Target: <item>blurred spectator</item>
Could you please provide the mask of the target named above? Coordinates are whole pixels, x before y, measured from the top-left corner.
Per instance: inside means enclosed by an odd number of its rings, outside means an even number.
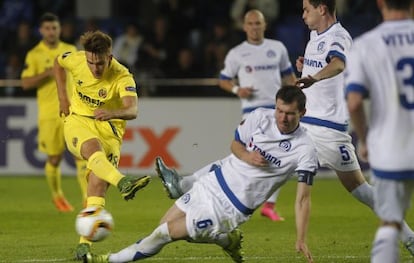
[[[15,80],[20,79],[20,76],[23,66],[17,53],[12,52],[7,55],[7,58],[4,72],[4,76],[2,76],[2,78]],[[7,85],[0,89],[1,91],[1,95],[4,96],[8,97],[15,96],[22,96],[23,93],[20,87],[12,85]],[[33,93],[29,94],[34,96],[35,92],[31,92]]]
[[[198,78],[203,77],[203,74],[199,64],[195,59],[193,51],[189,48],[182,48],[178,51],[177,58],[177,59],[173,66],[172,66],[168,72],[167,77],[172,78]]]
[[[165,75],[165,71],[170,67],[175,60],[176,52],[176,40],[169,32],[166,18],[162,16],[158,16],[155,20],[152,29],[144,38],[139,54],[139,59],[137,65],[137,69],[142,72],[143,71],[149,74],[154,77],[161,77]]]
[[[61,29],[61,40],[67,43],[69,43],[75,45],[78,40],[79,37],[77,33],[75,24],[73,20],[68,19],[63,21],[62,20]]]
[[[178,79],[186,79],[199,78],[203,76],[201,69],[199,65],[195,59],[193,51],[189,48],[184,47],[179,50],[177,56],[177,60],[167,73],[166,76],[167,78]],[[185,85],[175,85],[171,86],[165,86],[157,88],[157,95],[162,96],[174,96],[185,97],[201,95],[203,94],[203,87],[197,87]]]
[[[62,18],[73,17],[76,15],[75,12],[75,8],[76,2],[72,0],[71,1],[63,0],[37,0],[32,2],[36,3],[35,4],[34,9],[35,7],[35,13],[36,17],[40,17],[45,11],[54,13],[55,14]]]
[[[3,45],[10,35],[15,33],[21,21],[26,21],[29,23],[33,22],[33,0],[3,0],[2,5],[0,11],[0,43],[2,49],[7,48]]]
[[[126,25],[125,32],[114,39],[113,49],[113,53],[119,62],[123,64],[129,68],[132,73],[135,73],[136,69],[135,66],[137,62],[139,49],[143,41],[143,37],[140,32],[136,24],[130,23]]]
[[[78,31],[82,34],[89,31],[95,31],[99,29],[99,27],[98,22],[96,18],[90,18],[86,20],[85,20],[81,26],[80,31]],[[83,48],[82,44],[80,42],[80,38],[77,38],[76,43],[76,45],[75,45],[78,50],[82,50]]]
[[[18,24],[17,31],[9,36],[6,41],[6,48],[9,53],[13,53],[18,56],[20,65],[23,66],[25,58],[26,53],[38,42],[38,38],[34,36],[31,24],[26,21],[22,21]]]
[[[224,20],[219,20],[214,22],[212,29],[206,34],[205,38],[205,42],[203,64],[204,71],[206,76],[213,77],[217,77],[220,71],[224,66],[224,59],[228,51],[232,46],[241,41],[241,40],[236,37],[232,30],[229,30],[228,26],[228,22]]]

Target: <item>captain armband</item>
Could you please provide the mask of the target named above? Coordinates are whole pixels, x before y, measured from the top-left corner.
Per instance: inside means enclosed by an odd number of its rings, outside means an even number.
[[[313,183],[313,178],[315,175],[315,173],[309,171],[305,171],[301,170],[302,171],[297,171],[298,178],[298,182],[306,183],[308,185],[312,185]]]

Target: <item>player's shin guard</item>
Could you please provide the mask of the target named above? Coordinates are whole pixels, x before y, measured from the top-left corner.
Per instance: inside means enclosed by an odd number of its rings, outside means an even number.
[[[87,168],[93,171],[94,174],[101,179],[104,180],[114,186],[117,186],[120,180],[124,177],[108,160],[103,152],[99,151],[91,155],[88,160],[87,164]]]
[[[399,262],[399,252],[398,239],[399,231],[395,227],[387,226],[381,226],[377,231],[373,245],[371,253],[371,263],[382,263]]]
[[[146,237],[134,244],[114,254],[109,254],[109,262],[128,262],[150,257],[160,252],[164,245],[171,242],[172,240],[170,236],[167,223],[163,223],[154,230],[150,235]]]

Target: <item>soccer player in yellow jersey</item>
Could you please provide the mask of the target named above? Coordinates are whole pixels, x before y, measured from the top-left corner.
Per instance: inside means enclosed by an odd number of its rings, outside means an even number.
[[[36,46],[27,53],[25,61],[25,67],[21,74],[22,82],[22,86],[24,90],[33,89],[37,89],[38,119],[38,150],[48,155],[45,167],[45,174],[51,191],[54,204],[59,211],[66,212],[73,211],[73,207],[66,199],[62,190],[60,164],[65,148],[63,133],[63,121],[59,113],[59,105],[56,84],[53,73],[53,64],[54,60],[59,54],[76,51],[76,47],[72,45],[60,41],[60,22],[56,15],[49,13],[45,13],[40,19],[40,27],[39,29],[42,39]],[[85,169],[86,165],[85,161],[79,159],[75,161],[77,169],[77,176],[81,188],[83,199],[86,200],[86,180]]]
[[[58,93],[61,114],[66,116],[64,123],[64,133],[67,146],[71,153],[78,157],[87,160],[87,168],[90,172],[88,177],[87,206],[96,206],[105,207],[105,194],[109,185],[116,186],[125,200],[133,199],[136,192],[147,185],[150,180],[150,176],[136,177],[123,175],[117,168],[120,156],[120,150],[127,120],[136,119],[138,111],[137,107],[138,99],[135,81],[129,71],[112,57],[112,38],[99,30],[94,32],[88,32],[81,36],[81,42],[85,50],[59,55],[55,61],[54,71],[58,89]],[[81,259],[90,249],[91,243],[81,236],[76,252],[76,258]],[[70,103],[66,87],[66,79],[68,75],[73,76],[73,95]]]

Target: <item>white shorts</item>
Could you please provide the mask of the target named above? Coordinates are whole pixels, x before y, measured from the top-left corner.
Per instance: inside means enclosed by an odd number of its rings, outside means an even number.
[[[410,206],[411,197],[414,191],[414,180],[394,180],[386,179],[375,177],[374,184],[374,203],[375,211],[378,216],[382,221],[393,222],[399,222],[401,223],[404,219],[406,213]]]
[[[238,226],[248,220],[251,217],[243,214],[236,208],[233,205],[222,190],[218,183],[215,175],[212,173],[207,176],[204,176],[195,182],[191,190],[186,193],[175,202],[177,207],[186,213],[186,225],[189,236],[196,242],[210,243],[214,241],[217,234],[230,232]]]
[[[318,155],[318,159],[320,167],[326,167],[335,170],[345,172],[349,171],[360,170],[360,166],[355,152],[355,148],[352,143],[352,139],[350,135],[344,132],[342,132],[326,127],[301,123],[302,126],[306,128],[308,133],[314,142]]]

